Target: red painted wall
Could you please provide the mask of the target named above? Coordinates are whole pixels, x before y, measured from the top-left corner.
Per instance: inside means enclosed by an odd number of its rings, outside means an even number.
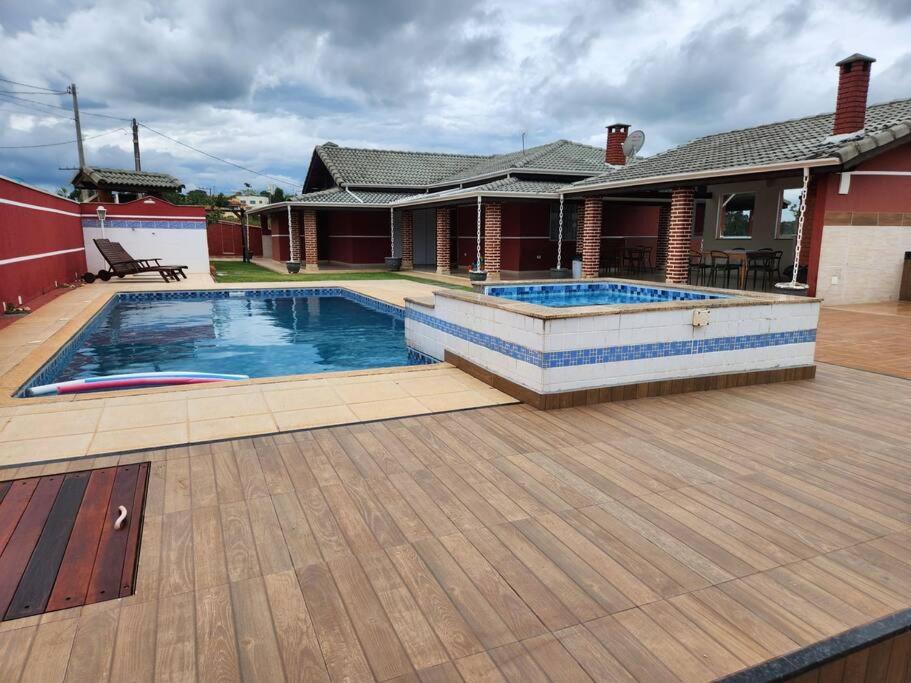
[[[74,249],[79,251],[10,263],[0,263],[0,301],[17,303],[19,296],[26,302],[54,288],[54,282],[71,282],[78,278],[86,269],[79,205],[75,203],[0,177],[0,199],[27,205],[23,207],[0,201],[0,261],[44,253]],[[47,211],[31,207],[41,207],[55,211]]]
[[[290,258],[290,243],[287,214],[286,212],[269,213],[269,222],[272,244],[272,259],[279,262],[287,262]]]
[[[365,210],[353,210],[323,211],[318,213],[318,232],[324,231],[328,238],[323,241],[328,252],[319,254],[319,260],[327,259],[347,264],[374,264],[383,263],[385,257],[390,255],[390,230],[388,210]]]
[[[209,255],[213,257],[218,256],[242,256],[242,229],[240,224],[231,222],[220,221],[207,224],[207,239]],[[250,226],[249,227],[249,247],[253,256],[262,256],[262,235],[259,226]]]
[[[107,213],[106,220],[121,219],[132,216],[149,217],[163,216],[172,219],[186,218],[191,219],[205,219],[205,207],[197,205],[176,205],[158,197],[146,197],[122,203],[104,202],[95,202],[79,204],[78,208],[86,218],[96,218],[98,206],[105,206]]]
[[[856,175],[851,178],[850,190],[847,195],[838,194],[838,181],[830,183],[826,194],[825,211],[876,212],[911,212],[911,176],[860,176]],[[911,172],[911,144],[905,144],[870,160],[858,166],[856,171],[896,171]]]

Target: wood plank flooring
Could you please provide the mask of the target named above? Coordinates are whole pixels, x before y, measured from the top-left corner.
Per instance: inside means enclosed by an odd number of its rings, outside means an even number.
[[[911,606],[911,383],[901,379],[824,365],[815,380],[542,412],[515,405],[9,470],[4,478],[28,477],[151,461],[135,595],[0,624],[0,679],[7,681],[157,680],[630,681],[709,681]],[[12,534],[0,522],[0,542]]]

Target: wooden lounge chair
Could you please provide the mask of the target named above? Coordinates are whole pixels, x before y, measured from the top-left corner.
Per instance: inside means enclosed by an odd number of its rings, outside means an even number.
[[[134,259],[119,243],[100,238],[93,240],[96,246],[110,267],[110,270],[102,270],[98,272],[97,277],[104,281],[110,280],[112,276],[122,277],[126,275],[153,272],[159,273],[165,281],[179,281],[181,276],[186,279],[184,271],[188,266],[182,265],[162,265],[159,259]],[[91,273],[86,273],[82,279],[88,283],[93,282],[96,276]]]

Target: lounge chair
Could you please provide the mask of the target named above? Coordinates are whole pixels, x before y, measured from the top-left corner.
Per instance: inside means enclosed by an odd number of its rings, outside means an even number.
[[[159,259],[134,259],[119,243],[100,238],[94,240],[96,247],[109,265],[111,269],[98,271],[97,277],[104,281],[110,280],[112,276],[122,277],[126,275],[153,272],[159,273],[165,281],[179,281],[181,276],[186,280],[185,265],[162,265]],[[83,277],[84,282],[90,283],[94,281],[96,276],[92,273],[86,273]]]

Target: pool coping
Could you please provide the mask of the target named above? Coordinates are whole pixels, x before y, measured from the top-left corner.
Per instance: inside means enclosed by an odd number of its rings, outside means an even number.
[[[199,385],[151,387],[80,394],[58,395],[25,398],[17,396],[21,389],[105,310],[120,294],[172,294],[196,291],[205,292],[263,290],[335,289],[347,291],[352,295],[374,300],[379,304],[404,311],[404,307],[345,286],[344,280],[283,285],[279,282],[253,283],[213,283],[209,286],[194,285],[186,288],[167,288],[145,287],[113,288],[91,301],[69,321],[36,347],[27,357],[0,376],[0,407],[48,404],[171,392],[187,392],[201,389]],[[322,372],[249,379],[218,384],[229,387],[311,380],[327,377],[343,377],[414,371],[418,371],[429,366],[424,365],[396,366],[357,370]]]
[[[809,304],[822,302],[821,298],[754,292],[688,285],[666,284],[619,278],[593,278],[584,280],[568,279],[542,279],[487,282],[476,282],[472,285],[479,290],[492,286],[515,287],[521,286],[612,283],[664,289],[704,292],[725,295],[720,299],[692,300],[580,306],[560,308],[522,302],[489,295],[480,292],[464,292],[456,290],[434,291],[433,296],[467,302],[543,320],[550,320],[597,316],[606,316],[657,311],[684,310],[699,308],[721,308],[781,304]],[[405,297],[405,303],[432,308],[426,297]]]

